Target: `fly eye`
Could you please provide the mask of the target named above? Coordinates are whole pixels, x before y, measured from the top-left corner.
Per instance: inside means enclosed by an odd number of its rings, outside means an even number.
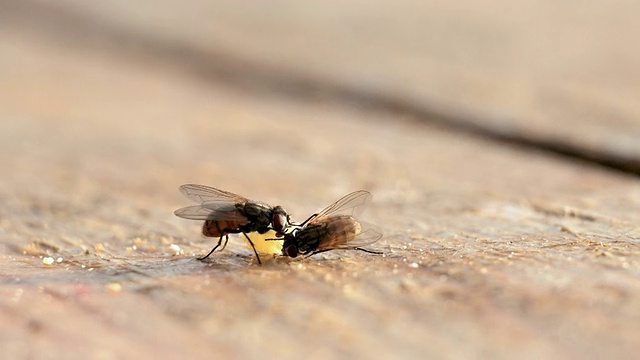
[[[288,257],[294,258],[298,256],[298,250],[296,246],[292,245],[286,248],[286,252]]]
[[[286,223],[287,223],[287,220],[285,216],[281,214],[275,214],[272,219],[272,226],[276,233],[282,233]]]

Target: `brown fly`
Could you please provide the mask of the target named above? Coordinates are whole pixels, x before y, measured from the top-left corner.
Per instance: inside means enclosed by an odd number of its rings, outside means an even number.
[[[201,232],[208,237],[219,237],[218,242],[206,256],[198,259],[203,260],[210,256],[222,243],[223,238],[226,238],[221,250],[225,248],[228,241],[228,234],[242,233],[252,247],[259,264],[262,264],[254,244],[247,234],[253,232],[263,234],[271,230],[275,231],[278,237],[284,236],[294,225],[290,223],[289,214],[280,206],[272,207],[266,204],[250,200],[235,194],[203,185],[187,184],[178,188],[185,196],[200,205],[185,207],[177,210],[173,213],[179,217],[194,220],[205,220]]]
[[[344,249],[357,250],[377,254],[381,253],[361,248],[379,240],[382,236],[382,230],[376,226],[356,219],[355,217],[369,201],[371,197],[369,192],[362,190],[350,193],[318,213],[313,215],[290,232],[283,235],[284,239],[282,252],[284,256],[296,257],[300,254],[309,256],[334,249]]]

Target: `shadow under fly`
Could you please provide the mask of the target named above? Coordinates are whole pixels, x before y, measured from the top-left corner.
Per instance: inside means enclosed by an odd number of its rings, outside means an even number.
[[[259,265],[261,261],[255,246],[247,233],[256,232],[263,234],[271,230],[276,231],[276,236],[281,237],[295,225],[291,224],[289,214],[280,206],[272,206],[259,202],[253,201],[238,195],[211,187],[193,184],[186,184],[179,187],[182,194],[199,204],[178,209],[173,213],[179,217],[194,220],[204,220],[202,234],[208,237],[219,237],[218,242],[208,254],[197,260],[203,260],[209,257],[222,243],[224,237],[225,241],[221,249],[226,247],[229,234],[241,233],[245,236],[252,248]]]
[[[371,245],[383,236],[382,229],[375,225],[358,220],[354,217],[361,212],[371,199],[371,194],[367,191],[361,190],[350,193],[318,213],[311,216],[304,222],[282,236],[284,240],[282,254],[293,258],[300,254],[309,256],[326,251],[338,249],[357,250],[375,254],[383,253],[365,249],[361,246]]]

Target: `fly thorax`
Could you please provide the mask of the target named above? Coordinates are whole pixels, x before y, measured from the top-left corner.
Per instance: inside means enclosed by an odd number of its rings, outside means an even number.
[[[306,227],[300,231],[296,234],[296,240],[297,246],[301,253],[305,253],[313,251],[317,249],[320,242],[329,234],[329,230],[327,226],[323,225],[311,224]]]
[[[269,226],[271,222],[271,210],[268,206],[258,203],[248,202],[244,204],[242,211],[247,218],[258,228],[265,228]]]

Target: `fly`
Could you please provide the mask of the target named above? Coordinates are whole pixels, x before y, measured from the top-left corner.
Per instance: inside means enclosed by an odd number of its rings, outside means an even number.
[[[186,184],[179,187],[182,194],[199,204],[179,209],[173,213],[179,217],[194,220],[205,220],[201,232],[208,237],[219,237],[218,242],[208,254],[197,260],[203,260],[209,257],[222,243],[224,237],[225,241],[221,249],[226,247],[229,234],[241,233],[245,236],[252,248],[259,264],[262,264],[253,242],[246,233],[256,232],[263,234],[273,229],[280,238],[295,225],[291,224],[289,216],[281,206],[272,207],[266,204],[250,200],[238,195],[211,187],[193,184]]]
[[[354,216],[361,211],[371,198],[369,191],[360,190],[350,193],[318,213],[313,215],[290,232],[283,234],[284,240],[282,254],[294,258],[300,254],[309,256],[330,250],[339,249],[361,250],[365,252],[377,254],[381,253],[361,248],[379,240],[382,236],[382,230],[377,226],[358,220]]]

